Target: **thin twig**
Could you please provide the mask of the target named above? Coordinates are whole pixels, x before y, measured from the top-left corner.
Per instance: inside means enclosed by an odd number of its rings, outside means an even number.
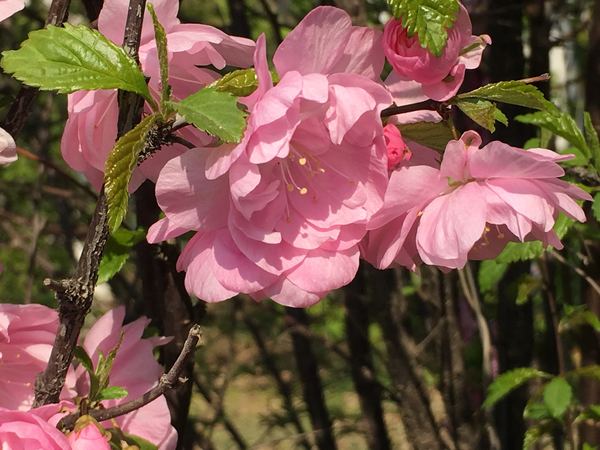
[[[549,253],[560,262],[568,267],[574,271],[579,275],[587,282],[588,282],[591,287],[600,295],[600,286],[588,274],[584,272],[581,268],[577,267],[569,262],[559,253],[554,250],[549,250]]]
[[[388,117],[399,114],[423,110],[427,110],[438,111],[447,109],[447,104],[438,102],[431,100],[427,100],[425,101],[408,105],[390,107],[383,110],[380,115],[383,118]]]
[[[104,409],[98,410],[88,411],[88,414],[99,422],[111,419],[128,413],[136,410],[150,403],[178,384],[188,381],[180,376],[186,366],[193,356],[196,346],[200,340],[202,335],[201,327],[196,324],[191,327],[182,350],[179,356],[169,372],[161,377],[157,386],[156,386],[141,396],[120,405]],[[72,430],[76,421],[81,415],[77,412],[65,417],[61,420],[57,426],[59,429]]]

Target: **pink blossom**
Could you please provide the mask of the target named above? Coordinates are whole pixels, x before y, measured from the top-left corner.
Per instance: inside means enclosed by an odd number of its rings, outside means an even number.
[[[448,29],[448,37],[447,44],[441,56],[437,58],[427,49],[422,48],[416,35],[409,38],[406,30],[402,25],[402,20],[397,20],[392,17],[387,23],[384,30],[383,47],[386,57],[395,70],[386,81],[397,105],[417,102],[429,98],[439,101],[444,101],[455,95],[464,79],[465,69],[473,69],[479,66],[481,59],[481,55],[486,45],[491,44],[491,40],[488,35],[476,36],[471,36],[472,26],[466,9],[461,4],[459,13],[452,29]]]
[[[98,428],[99,426],[96,421],[89,416],[86,415],[79,418],[76,423],[74,429],[68,437],[68,441],[72,450],[110,450],[111,448],[109,443],[110,435],[104,433]]]
[[[13,162],[17,160],[17,156],[16,145],[14,140],[11,135],[1,128],[0,129],[0,164],[7,164]]]
[[[192,230],[198,231],[187,245],[178,262],[178,269],[186,271],[186,287],[207,302],[222,301],[243,291],[258,300],[269,297],[281,304],[299,307],[314,304],[330,291],[352,281],[358,266],[358,243],[365,234],[367,221],[381,205],[387,182],[387,154],[380,117],[380,111],[391,103],[390,95],[375,81],[382,68],[383,56],[369,46],[380,39],[380,32],[352,26],[349,16],[340,9],[320,6],[312,11],[286,38],[272,58],[281,80],[274,87],[268,69],[264,36],[259,38],[254,59],[260,87],[249,97],[241,99],[251,111],[243,143],[190,151],[166,164],[157,181],[157,201],[167,216],[149,230],[148,241],[155,242]],[[205,174],[197,167],[206,167]]]
[[[574,200],[592,200],[583,190],[557,179],[565,173],[556,162],[568,159],[573,155],[562,156],[545,149],[522,150],[497,141],[492,142],[480,149],[481,138],[475,131],[468,131],[459,140],[448,143],[440,170],[427,166],[402,166],[392,173],[384,207],[374,216],[369,225],[370,233],[361,246],[365,258],[383,269],[394,261],[413,269],[419,261],[447,268],[462,268],[468,259],[491,259],[498,255],[509,241],[541,240],[545,246],[551,245],[559,249],[563,246],[552,229],[559,211],[576,220],[585,221],[584,213]]]
[[[255,43],[248,39],[229,36],[214,27],[196,24],[181,24],[177,17],[179,1],[175,0],[158,0],[153,2],[157,15],[167,34],[170,66],[169,81],[175,99],[183,99],[220,77],[216,72],[198,67],[211,64],[221,70],[226,64],[245,68],[252,64],[252,57]],[[116,91],[93,91],[72,93],[68,98],[68,118],[61,143],[63,158],[72,168],[83,173],[97,189],[101,187],[106,159],[115,142],[118,111]],[[158,99],[161,89],[156,45],[151,17],[146,10],[144,19],[139,57],[143,72],[150,76],[149,86],[152,94]],[[124,0],[106,0],[98,20],[98,30],[120,46],[122,42],[129,1]],[[134,191],[145,178],[155,181],[162,166],[170,159],[185,152],[188,149],[178,143],[157,152],[135,170],[129,189]],[[204,146],[216,140],[200,130],[187,130],[181,132],[184,138],[198,146]],[[151,111],[146,104],[146,112]]]
[[[412,155],[410,150],[403,140],[402,135],[398,128],[392,124],[388,124],[383,129],[384,136],[386,144],[388,156],[388,169],[394,169],[404,160],[409,161]]]
[[[83,346],[96,367],[98,360],[98,349],[102,350],[105,355],[117,346],[122,332],[124,336],[116,355],[110,377],[110,385],[122,387],[130,393],[123,399],[102,401],[104,407],[111,407],[139,397],[156,385],[164,371],[153,356],[153,348],[169,341],[165,338],[154,338],[142,339],[143,330],[151,320],[142,318],[123,326],[125,311],[124,307],[118,307],[108,312],[97,321],[87,334]],[[164,397],[160,397],[149,404],[131,413],[116,418],[121,428],[127,433],[139,436],[159,446],[160,450],[170,450],[175,448],[177,441],[177,433],[170,424],[170,414]],[[78,396],[83,397],[89,394],[89,376],[83,367],[79,366],[76,370],[77,380],[75,388]],[[104,422],[103,427],[112,428],[110,422]]]
[[[15,411],[0,407],[0,442],[2,445],[2,449],[10,450],[33,449],[56,450],[70,450],[71,448],[66,436],[61,433],[56,427],[37,415],[36,410],[26,411]],[[59,405],[48,405],[55,408]]]
[[[0,406],[15,410],[26,410],[30,408],[34,399],[33,388],[38,373],[42,372],[47,364],[58,325],[58,315],[55,311],[45,306],[36,304],[26,305],[0,304]]]
[[[0,22],[6,19],[24,8],[24,0],[0,0]]]

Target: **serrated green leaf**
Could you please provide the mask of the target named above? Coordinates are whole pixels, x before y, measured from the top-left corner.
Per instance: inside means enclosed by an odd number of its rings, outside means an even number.
[[[117,386],[110,386],[101,390],[95,398],[95,401],[109,400],[114,399],[118,399],[123,398],[129,395],[129,392],[125,389],[121,387]]]
[[[147,117],[133,129],[119,139],[110,153],[107,159],[104,179],[105,191],[108,207],[109,229],[112,235],[117,231],[125,216],[127,210],[128,196],[128,185],[137,162],[139,153],[143,150],[148,132],[149,132],[157,119],[157,113]]]
[[[204,88],[181,101],[177,103],[169,102],[169,106],[178,111],[189,122],[201,130],[215,136],[219,136],[224,141],[237,143],[241,142],[246,125],[245,114],[237,106],[236,98],[229,93],[225,92],[219,92],[214,88]]]
[[[242,97],[252,94],[258,88],[258,79],[254,68],[244,69],[236,70],[225,75],[208,86],[210,88],[215,88],[216,91],[229,93],[235,96]]]
[[[97,284],[101,284],[110,280],[115,274],[119,272],[129,257],[133,246],[145,238],[146,234],[146,230],[140,229],[134,231],[122,229],[117,230],[114,234],[110,235],[108,239],[98,272],[98,279]]]
[[[550,422],[534,426],[528,429],[525,434],[523,444],[523,450],[527,450],[531,448],[544,434],[548,433],[553,430],[556,426],[555,422]]]
[[[554,418],[561,420],[572,399],[572,389],[569,383],[563,378],[557,377],[550,381],[544,388],[543,395],[544,402],[548,408],[549,411]]]
[[[62,93],[70,93],[81,90],[120,89],[137,93],[150,102],[153,102],[144,77],[135,61],[129,57],[123,48],[118,46],[98,32],[83,25],[76,27],[65,22],[64,28],[50,25],[45,29],[31,32],[28,39],[23,42],[19,50],[4,52],[0,65],[6,73],[12,73],[14,77],[31,86],[38,87],[43,90],[56,90]]]
[[[473,91],[461,94],[456,97],[464,99],[471,98],[475,99],[477,98],[522,106],[540,110],[549,110],[553,112],[557,110],[555,105],[544,98],[543,94],[534,86],[520,81],[504,81],[483,86]]]
[[[424,146],[440,152],[444,151],[448,142],[454,139],[452,131],[450,127],[442,121],[437,123],[429,122],[419,122],[399,125],[397,126],[403,137]]]
[[[535,369],[527,368],[518,368],[499,375],[488,387],[488,394],[482,406],[482,407],[487,408],[492,406],[512,391],[528,381],[535,378],[548,378],[552,377],[551,375]]]
[[[584,137],[575,120],[569,115],[563,112],[559,111],[553,114],[543,111],[539,111],[534,113],[524,115],[516,116],[515,120],[525,123],[532,124],[548,130],[557,135],[562,137],[583,152],[585,156],[589,159],[591,154]]]
[[[160,72],[162,91],[160,105],[161,111],[165,111],[166,102],[170,100],[170,87],[168,83],[169,78],[167,44],[167,35],[164,28],[159,22],[155,12],[154,7],[151,3],[147,3],[147,7],[152,17],[154,27],[155,39],[157,50]]]
[[[428,48],[431,53],[439,58],[442,54],[447,43],[448,35],[447,29],[451,29],[456,19],[456,14],[460,11],[458,0],[387,0],[392,9],[394,17],[399,20],[402,17],[402,26],[407,30],[408,38],[417,34],[421,48]]]
[[[110,373],[112,369],[114,363],[114,359],[121,344],[124,337],[124,333],[121,333],[120,339],[114,349],[110,350],[107,356],[105,358],[103,352],[98,348],[99,358],[98,364],[95,373],[99,380],[97,394],[89,399],[92,401],[98,401],[99,392],[101,392],[108,387],[109,382],[110,378]]]
[[[481,126],[493,132],[495,131],[495,120],[499,120],[506,125],[508,122],[505,115],[497,109],[496,105],[486,100],[476,99],[458,99],[456,103],[459,109],[476,123]]]
[[[478,282],[482,292],[490,291],[496,289],[496,283],[499,282],[508,268],[508,263],[500,263],[494,260],[486,260],[481,262],[478,274]]]
[[[585,136],[586,142],[589,148],[596,170],[600,172],[600,142],[596,131],[593,125],[590,114],[586,110],[584,113],[584,124]]]
[[[90,374],[94,374],[93,364],[91,359],[83,347],[79,346],[76,346],[73,351],[73,355],[80,363]]]

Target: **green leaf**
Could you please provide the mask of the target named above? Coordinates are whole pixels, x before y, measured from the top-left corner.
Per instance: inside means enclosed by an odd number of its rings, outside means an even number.
[[[594,312],[587,310],[587,305],[581,305],[573,306],[566,304],[564,306],[565,316],[560,320],[558,330],[561,332],[567,329],[572,329],[584,325],[589,325],[599,332],[600,332],[600,321]]]
[[[532,124],[548,130],[557,135],[562,137],[583,152],[584,155],[589,159],[591,154],[584,137],[575,120],[569,115],[563,112],[559,111],[553,114],[543,111],[539,111],[534,113],[524,115],[516,116],[515,120],[525,123]]]
[[[500,263],[494,260],[486,260],[481,262],[478,274],[478,280],[480,288],[482,292],[490,291],[496,289],[496,283],[498,283],[508,268],[508,263]]]
[[[95,398],[96,401],[109,400],[114,399],[118,399],[123,398],[129,395],[128,391],[121,387],[115,386],[111,386],[105,388],[101,390]]]
[[[553,417],[550,412],[547,405],[544,403],[535,402],[527,405],[524,411],[523,416],[524,419],[544,420],[551,419]]]
[[[600,144],[597,133],[593,125],[590,114],[586,110],[584,113],[584,121],[585,139],[588,147],[589,147],[592,159],[593,159],[596,170],[600,172]]]
[[[140,229],[133,231],[127,230],[120,228],[109,236],[101,263],[98,272],[98,278],[97,285],[109,281],[115,274],[119,272],[129,257],[133,246],[145,238],[146,234],[146,230]]]
[[[254,68],[242,69],[228,73],[208,86],[210,88],[215,88],[216,91],[229,93],[235,96],[242,97],[252,94],[258,88],[258,79]]]
[[[582,450],[596,450],[599,448],[596,446],[592,446],[592,445],[588,443],[584,443],[582,447]]]
[[[31,86],[38,87],[43,90],[56,90],[62,93],[70,93],[80,90],[117,89],[138,93],[151,103],[152,101],[145,79],[137,64],[125,51],[122,47],[118,46],[98,32],[83,25],[75,27],[65,22],[64,28],[50,25],[45,29],[31,32],[28,39],[23,42],[19,50],[4,52],[0,65],[6,73],[12,73],[14,77]]]
[[[455,13],[460,11],[458,0],[387,0],[392,9],[395,18],[398,19],[402,18],[402,26],[407,29],[408,38],[417,34],[421,48],[428,48],[431,53],[439,58],[442,54],[447,42],[448,36],[447,29],[451,29],[456,19]]]
[[[79,346],[76,346],[73,351],[73,355],[80,363],[90,374],[94,374],[93,364],[91,359],[83,347]]]
[[[591,405],[585,409],[575,418],[574,422],[579,422],[591,419],[597,422],[600,421],[600,405]]]
[[[556,377],[549,382],[544,389],[543,394],[544,402],[548,408],[549,411],[554,418],[561,420],[572,398],[572,389],[569,383],[563,378]]]
[[[128,196],[128,185],[131,178],[132,172],[136,165],[139,153],[143,150],[148,132],[151,130],[157,118],[157,113],[147,117],[133,129],[119,139],[112,150],[107,159],[104,180],[105,190],[108,206],[109,227],[111,234],[115,233],[122,222],[127,210]]]
[[[593,379],[600,382],[600,366],[596,365],[590,365],[592,366],[587,366],[576,369],[569,372],[568,375],[572,375],[583,376],[587,378]]]
[[[516,304],[521,305],[527,301],[529,297],[536,289],[540,289],[542,287],[542,283],[541,279],[537,279],[528,274],[520,281],[518,287],[518,294],[516,300]]]
[[[165,111],[166,102],[170,100],[170,87],[168,83],[169,78],[167,44],[167,36],[165,30],[158,20],[155,12],[154,7],[151,3],[147,3],[147,7],[152,17],[154,28],[160,71],[161,83],[162,89],[160,105],[161,111]]]
[[[496,105],[486,100],[467,98],[469,99],[459,99],[456,103],[459,109],[476,123],[481,126],[493,132],[495,131],[495,121],[497,120],[506,125],[508,124],[507,118],[501,111],[497,109]]]
[[[169,102],[169,106],[178,111],[190,123],[191,123],[201,130],[215,136],[219,136],[224,141],[237,143],[241,142],[246,125],[245,114],[237,106],[236,98],[229,93],[225,92],[219,92],[214,88],[204,88],[181,101],[177,103]]]
[[[121,344],[125,333],[121,333],[120,339],[115,348],[110,351],[105,359],[100,349],[98,349],[99,354],[99,358],[98,365],[96,369],[96,374],[99,380],[98,387],[98,394],[91,398],[91,401],[99,401],[97,395],[101,392],[108,387],[110,377],[110,373],[112,369],[114,363],[114,359]]]
[[[488,394],[482,406],[482,407],[487,408],[492,406],[512,391],[533,378],[550,378],[551,375],[535,369],[527,368],[518,368],[499,375],[488,387]]]
[[[523,450],[527,450],[531,448],[543,435],[552,431],[556,426],[556,422],[548,422],[529,428],[526,432],[524,437],[523,446]]]
[[[138,446],[140,450],[158,450],[158,446],[138,436],[133,435],[125,433],[121,430],[118,432],[111,428],[112,429],[105,429],[111,433],[111,439],[110,443],[112,448],[113,444],[115,447],[113,448],[121,449],[120,435],[124,437],[127,444],[131,446],[134,445]]]
[[[534,86],[520,81],[504,81],[483,86],[473,91],[457,95],[459,99],[477,98],[522,106],[540,110],[546,110],[557,111],[556,106],[544,98],[543,94]]]
[[[444,151],[448,142],[454,139],[454,138],[451,128],[445,123],[442,121],[437,123],[429,122],[419,122],[399,125],[397,126],[403,137],[424,146],[440,152]]]

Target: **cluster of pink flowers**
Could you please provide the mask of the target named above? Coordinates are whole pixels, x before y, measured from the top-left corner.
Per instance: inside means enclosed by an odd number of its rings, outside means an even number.
[[[34,383],[39,372],[43,371],[50,355],[51,346],[58,327],[58,317],[56,311],[41,305],[22,305],[0,304],[0,441],[5,449],[31,448],[68,450],[72,449],[109,450],[108,436],[94,421],[88,420],[81,424],[67,437],[55,427],[63,416],[76,410],[77,400],[89,395],[89,375],[81,365],[70,371],[59,403],[32,409]],[[89,331],[83,345],[96,366],[100,349],[105,354],[116,347],[122,334],[123,339],[116,355],[110,375],[110,385],[119,386],[127,390],[129,395],[123,399],[103,401],[103,406],[108,407],[123,403],[141,395],[155,386],[163,372],[153,355],[153,347],[167,343],[166,338],[141,339],[142,333],[149,320],[142,318],[123,326],[125,311],[122,306],[109,312],[99,319]],[[117,422],[123,432],[140,437],[156,445],[160,450],[171,450],[176,447],[177,433],[170,423],[170,415],[164,396],[133,412],[117,418]],[[107,428],[114,428],[110,422],[100,424]]]
[[[420,262],[447,268],[462,268],[468,259],[494,258],[510,240],[536,240],[561,248],[552,228],[559,210],[582,222],[586,218],[574,200],[590,199],[582,190],[556,179],[564,174],[556,162],[566,158],[541,149],[522,151],[495,141],[480,149],[481,138],[472,131],[449,143],[440,167],[438,153],[403,139],[395,125],[397,117],[384,127],[379,114],[393,103],[401,106],[426,99],[447,100],[458,92],[466,70],[478,67],[484,47],[491,42],[488,36],[473,36],[468,12],[462,5],[441,58],[436,58],[392,18],[382,32],[352,25],[348,14],[334,7],[319,7],[309,13],[278,47],[272,61],[281,81],[275,84],[268,69],[264,35],[256,42],[228,36],[207,26],[179,24],[176,0],[160,0],[154,6],[167,33],[173,93],[182,99],[219,76],[200,65],[249,67],[253,60],[259,87],[252,95],[237,100],[248,108],[247,128],[241,144],[218,144],[206,133],[187,131],[187,138],[198,147],[189,151],[177,145],[161,151],[137,170],[130,191],[146,177],[156,181],[157,200],[166,216],[149,229],[148,241],[156,242],[194,231],[178,262],[178,269],[186,271],[186,288],[205,301],[217,302],[245,292],[257,300],[268,297],[284,305],[303,307],[316,303],[331,290],[345,285],[354,277],[361,256],[381,269],[397,262],[415,271]],[[62,145],[65,160],[99,186],[106,157],[115,138],[117,107],[114,92],[91,92],[70,95],[69,118]],[[147,19],[144,26],[140,58],[155,96],[160,92],[156,46]],[[117,43],[122,33],[125,1],[107,0],[99,18],[99,29]],[[394,69],[384,84],[380,78],[386,56]],[[421,119],[433,114],[416,114]]]

